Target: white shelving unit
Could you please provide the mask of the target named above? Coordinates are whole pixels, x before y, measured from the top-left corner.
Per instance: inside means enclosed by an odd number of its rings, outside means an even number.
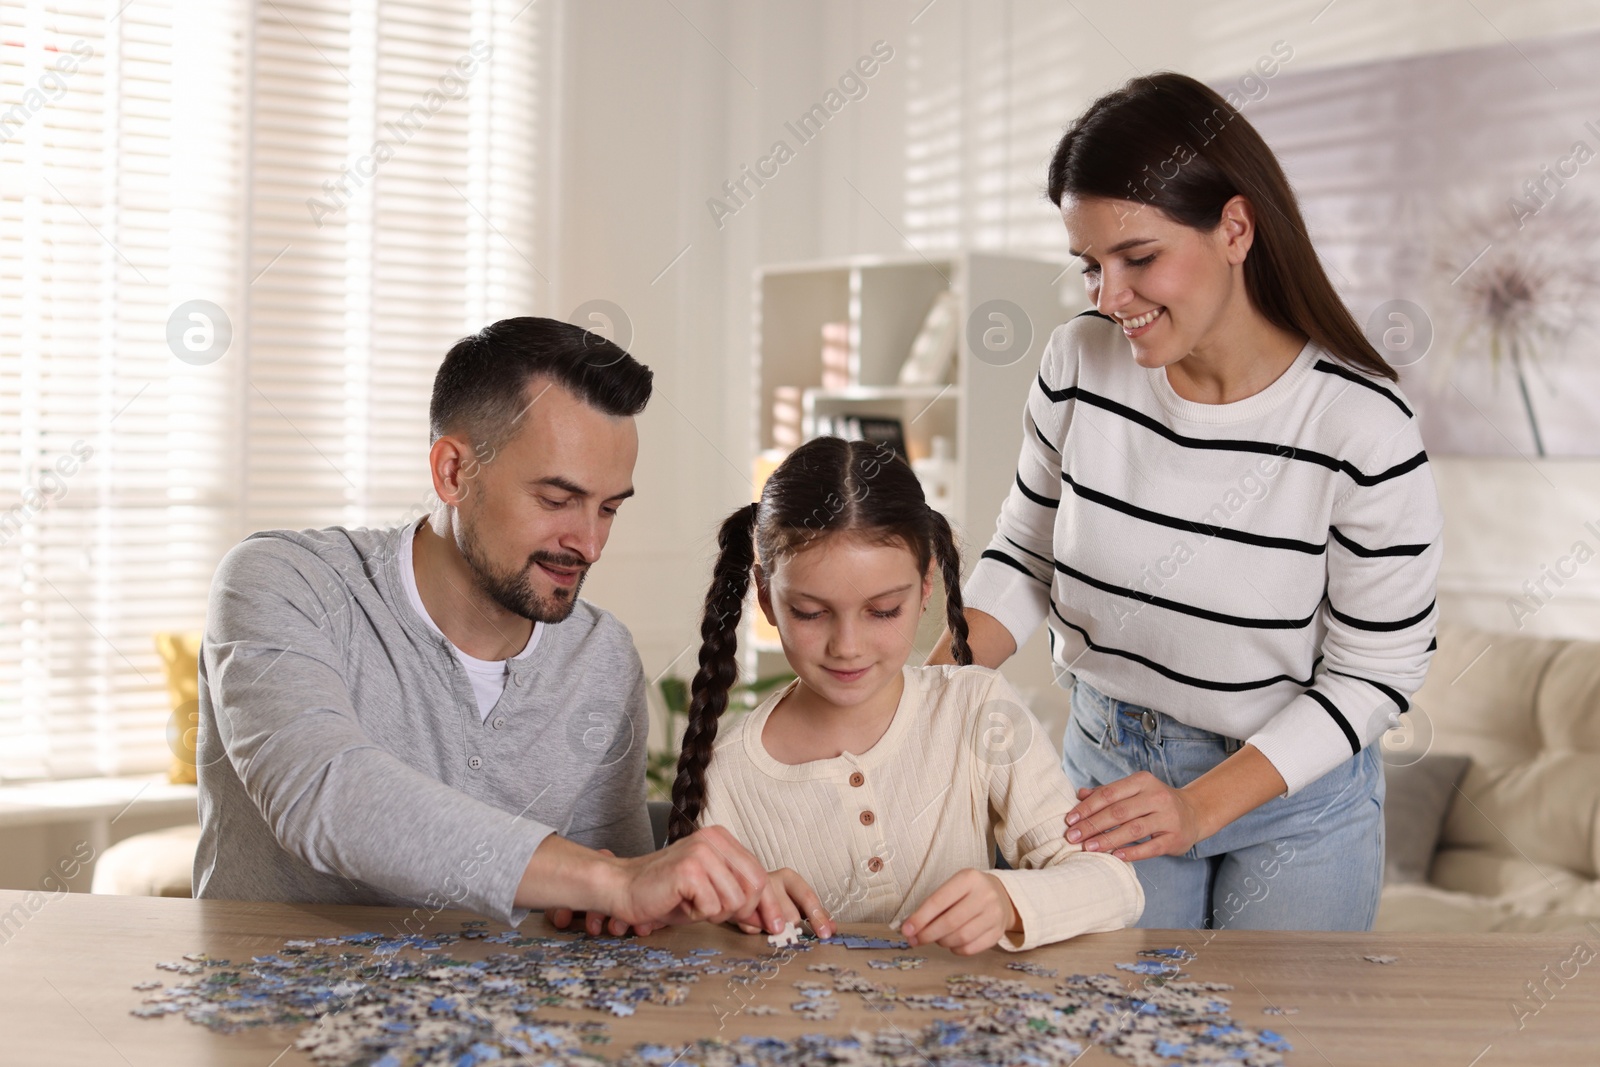
[[[991,536],[999,509],[1012,481],[1022,430],[1021,411],[1050,331],[1087,306],[1078,272],[1063,262],[1008,255],[968,252],[939,257],[862,257],[760,268],[755,272],[756,304],[753,338],[752,459],[774,448],[774,391],[782,386],[801,390],[801,437],[811,438],[822,416],[853,415],[897,418],[904,427],[908,451],[914,459],[929,454],[933,437],[947,437],[953,446],[955,469],[951,518],[963,545],[965,570],[969,571]],[[936,297],[947,289],[956,293],[958,348],[947,382],[934,385],[899,386],[900,369]],[[1032,339],[1024,351],[1016,345],[1000,356],[970,350],[967,326],[975,310],[992,300],[1005,300],[1021,309]],[[825,323],[848,323],[848,384],[843,388],[823,389],[822,328]],[[744,638],[746,679],[786,669],[781,650],[751,625]],[[1030,655],[1007,673],[1020,686],[1050,685],[1047,657]],[[943,606],[928,610],[918,656],[938,638]]]

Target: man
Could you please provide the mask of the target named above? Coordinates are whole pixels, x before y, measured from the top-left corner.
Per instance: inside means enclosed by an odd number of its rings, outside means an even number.
[[[775,931],[782,926],[762,899],[767,873],[728,833],[714,826],[654,854],[645,801],[646,681],[629,633],[611,614],[577,598],[589,568],[599,559],[619,505],[630,496],[638,443],[634,419],[650,397],[652,373],[619,347],[576,326],[543,318],[501,320],[453,346],[436,375],[430,411],[430,467],[437,504],[426,518],[391,529],[276,530],[254,534],[228,552],[213,580],[200,674],[199,804],[202,828],[194,875],[197,897],[331,903],[460,906],[515,924],[536,908],[553,909],[563,926],[572,910],[588,911],[588,929],[649,931],[671,921],[745,919]]]

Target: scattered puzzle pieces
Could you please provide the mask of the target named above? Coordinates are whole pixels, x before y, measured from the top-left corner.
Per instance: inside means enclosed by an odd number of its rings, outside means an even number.
[[[1007,968],[1013,970],[1044,978],[1055,978],[1058,974],[1057,970],[1049,968],[1027,961],[1014,961],[1006,964]]]
[[[868,964],[875,969],[889,969],[910,970],[920,968],[926,961],[926,957],[911,955],[900,955],[887,960],[877,958],[869,959]]]
[[[221,1034],[268,1025],[299,1028],[295,1045],[320,1067],[468,1067],[505,1061],[555,1067],[604,1067],[595,1047],[610,1042],[615,1026],[647,1004],[669,1009],[683,1006],[691,986],[705,978],[763,989],[790,954],[731,959],[707,948],[680,955],[636,939],[524,937],[510,931],[493,935],[482,921],[464,924],[462,932],[392,937],[374,933],[293,942],[237,965],[196,954],[160,968],[189,976],[170,987],[141,981],[144,1000],[132,1013],[152,1019],[175,1013]],[[617,1049],[609,1061],[619,1067],[944,1067],[981,1063],[1067,1067],[1094,1043],[1135,1067],[1181,1063],[1281,1067],[1290,1045],[1278,1034],[1237,1024],[1219,983],[1148,977],[1137,986],[1112,974],[1065,976],[1024,960],[1006,964],[1018,977],[960,974],[947,978],[942,991],[902,992],[834,962],[812,962],[792,985],[799,995],[787,1010],[809,1024],[833,1021],[852,995],[872,1019],[901,1007],[921,1017],[833,1035],[817,1031],[798,1038],[703,1039],[681,1048],[645,1043]],[[1150,966],[1120,965],[1137,974],[1172,970],[1194,956],[1180,950],[1145,950]],[[444,950],[463,941],[509,946],[482,959],[457,959]],[[872,972],[921,969],[925,956],[869,957]],[[881,938],[838,938],[829,943],[860,949],[897,949],[905,943]],[[585,1009],[599,1017],[578,1023],[541,1016],[550,1008]],[[747,1004],[741,1010],[754,1017],[781,1014],[779,1006]],[[791,947],[807,950],[819,943],[806,937]]]
[[[1196,953],[1180,947],[1170,948],[1149,948],[1140,950],[1136,953],[1139,957],[1144,958],[1165,960],[1180,964],[1192,961],[1196,958]]]
[[[828,945],[841,945],[848,949],[897,950],[905,950],[910,948],[909,942],[903,940],[879,938],[867,938],[856,936],[836,935],[830,938],[818,940],[817,944]]]

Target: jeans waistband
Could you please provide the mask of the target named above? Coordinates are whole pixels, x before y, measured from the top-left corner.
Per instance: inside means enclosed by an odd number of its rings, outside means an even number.
[[[1110,743],[1122,744],[1130,732],[1155,743],[1160,743],[1164,738],[1209,741],[1220,745],[1230,754],[1243,746],[1243,740],[1186,724],[1163,712],[1108,696],[1079,678],[1074,684],[1083,690],[1086,706],[1095,709],[1108,729],[1105,735]]]

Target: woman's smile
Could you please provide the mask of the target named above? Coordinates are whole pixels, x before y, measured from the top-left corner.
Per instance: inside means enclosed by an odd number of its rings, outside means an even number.
[[[1117,319],[1127,337],[1134,338],[1142,336],[1155,326],[1165,312],[1165,307],[1158,307],[1135,316],[1117,315]]]

